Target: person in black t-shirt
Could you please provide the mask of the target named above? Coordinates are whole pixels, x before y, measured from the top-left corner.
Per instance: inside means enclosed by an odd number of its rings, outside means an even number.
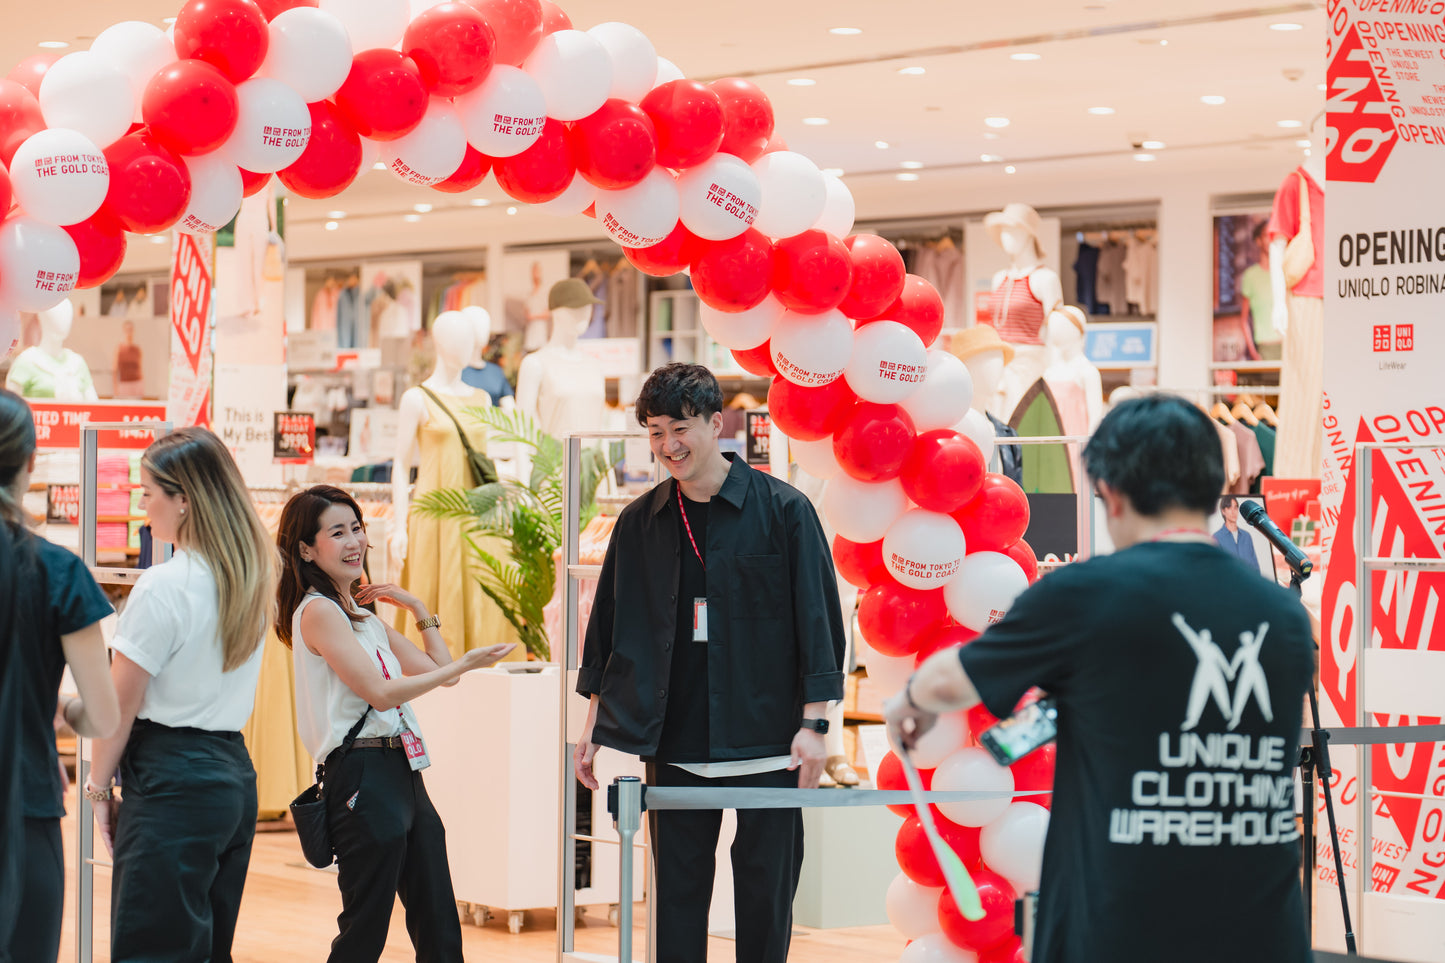
[[[1293,782],[1304,697],[1312,678],[1314,649],[1307,615],[1296,599],[1219,549],[1205,525],[1224,482],[1219,438],[1205,414],[1180,398],[1158,395],[1121,404],[1104,418],[1083,454],[1087,471],[1105,505],[1116,553],[1059,569],[1020,595],[1003,620],[963,648],[930,657],[884,709],[889,726],[906,747],[932,726],[937,714],[980,703],[997,716],[1009,715],[1029,687],[1040,686],[1058,701],[1058,751],[1053,804],[1040,884],[1034,963],[1303,963],[1309,956],[1298,863],[1300,839],[1294,817]]]

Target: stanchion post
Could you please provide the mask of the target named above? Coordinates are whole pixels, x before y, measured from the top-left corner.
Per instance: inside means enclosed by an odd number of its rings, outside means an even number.
[[[1356,447],[1354,465],[1357,497],[1356,514],[1356,574],[1357,602],[1354,613],[1357,637],[1355,666],[1356,676],[1356,726],[1363,727],[1370,724],[1370,715],[1366,710],[1366,663],[1370,642],[1372,597],[1371,572],[1366,559],[1372,554],[1371,483],[1374,451],[1366,447]],[[1373,796],[1370,746],[1361,745],[1358,749],[1360,821],[1356,837],[1358,855],[1356,873],[1357,914],[1355,935],[1359,946],[1364,946],[1366,923],[1365,898],[1370,889],[1372,870],[1371,849]],[[1347,951],[1354,954],[1357,945],[1347,940]]]
[[[633,841],[640,826],[643,794],[641,781],[636,777],[620,777],[612,783],[616,794],[615,826],[620,840],[618,925],[619,929],[619,941],[618,963],[632,963],[633,909],[632,899],[634,867]]]

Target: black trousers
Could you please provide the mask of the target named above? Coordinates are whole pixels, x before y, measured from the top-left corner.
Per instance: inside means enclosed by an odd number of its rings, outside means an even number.
[[[736,835],[731,847],[736,927],[736,958],[739,963],[784,963],[788,955],[792,926],[792,905],[800,877],[803,854],[803,827],[800,809],[783,810],[738,810]],[[654,811],[647,815],[655,869],[653,906],[657,915],[657,963],[707,963],[707,923],[715,873],[715,855],[722,821],[722,810]],[[797,788],[797,772],[784,770],[747,776],[707,779],[667,764],[648,764],[647,784],[656,786]]]
[[[374,963],[383,952],[395,899],[399,896],[406,910],[406,924],[419,963],[463,963],[461,931],[450,874],[443,824],[428,796],[420,772],[412,772],[402,749],[366,748],[333,755],[327,762],[324,790],[331,838],[336,852],[343,908],[338,918],[339,930],[328,959],[334,963]]]
[[[119,765],[124,800],[118,808],[112,877],[111,956],[113,963],[229,963],[257,818],[256,776],[240,733],[169,727],[138,719]]]
[[[16,961],[55,959],[58,955],[63,912],[65,879],[60,819],[25,818],[24,822],[23,857],[21,872],[22,891],[14,928],[9,945],[10,958]]]

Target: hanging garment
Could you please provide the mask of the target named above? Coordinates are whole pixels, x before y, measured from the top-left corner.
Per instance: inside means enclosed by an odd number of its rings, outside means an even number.
[[[1157,310],[1155,299],[1157,267],[1157,245],[1153,239],[1141,240],[1131,235],[1126,244],[1124,261],[1125,293],[1127,303],[1136,306],[1140,315],[1153,316]]]
[[[1240,476],[1230,491],[1236,494],[1247,494],[1258,490],[1258,480],[1265,467],[1265,460],[1257,438],[1251,428],[1241,422],[1237,421],[1227,427],[1235,434],[1240,467]]]
[[[1127,313],[1127,298],[1125,288],[1124,260],[1126,253],[1124,246],[1112,241],[1108,241],[1101,247],[1097,265],[1096,280],[1096,296],[1101,313],[1122,314]]]
[[[1075,261],[1072,266],[1075,273],[1077,303],[1089,314],[1100,314],[1097,286],[1100,249],[1086,243],[1080,243]]]

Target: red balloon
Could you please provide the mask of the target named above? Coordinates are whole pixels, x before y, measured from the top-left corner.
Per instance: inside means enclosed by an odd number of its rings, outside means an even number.
[[[416,63],[399,51],[380,48],[356,53],[349,76],[333,98],[345,122],[361,136],[383,141],[395,140],[411,132],[421,123],[429,102],[427,89]]]
[[[169,229],[181,219],[189,203],[191,192],[190,172],[180,157],[160,144],[149,133],[142,131],[125,135],[103,151],[111,173],[105,205],[129,231],[142,234],[153,234]]]
[[[543,10],[540,0],[464,0],[467,4],[475,8],[483,16],[494,31],[496,39],[495,62],[510,65],[520,65],[536,46],[543,34]]]
[[[618,190],[638,184],[656,165],[657,150],[656,135],[651,119],[641,108],[624,100],[614,98],[608,100],[594,113],[574,124],[571,129],[571,141],[577,172],[590,183],[603,190]]]
[[[1027,530],[1029,521],[1029,507],[1026,495],[1019,485],[1004,475],[990,472],[986,474],[978,494],[965,506],[952,514],[964,531],[966,547],[969,553],[984,551],[1004,552],[1022,537]]]
[[[1046,790],[1051,791],[1049,795],[1025,797],[1023,801],[1034,802],[1047,808],[1051,808],[1056,765],[1057,747],[1056,743],[1050,743],[1025,756],[1010,767],[1014,777],[1015,792]]]
[[[700,299],[714,309],[726,312],[738,312],[750,309],[763,301],[769,292],[772,266],[772,243],[756,229],[751,228],[733,239],[711,242],[691,266],[693,286]]]
[[[319,0],[253,0],[261,11],[268,22],[286,10],[298,7],[308,7],[315,8],[319,6]]]
[[[697,165],[717,152],[724,137],[724,116],[722,102],[717,93],[704,84],[683,78],[657,86],[643,98],[640,105],[652,120],[656,131],[658,164],[673,169],[683,169]]]
[[[23,60],[6,75],[8,79],[25,87],[34,97],[38,97],[40,83],[44,75],[52,65],[60,59],[60,55],[53,53],[43,53],[33,55]]]
[[[933,851],[920,821],[916,815],[910,815],[900,827],[895,844],[895,854],[902,872],[917,884],[928,887],[943,887],[946,881],[943,871]],[[973,869],[981,866],[980,838],[981,828],[959,826],[946,820],[935,823],[939,835],[946,846],[957,854],[967,867]]]
[[[979,734],[997,724],[1000,720],[989,711],[983,704],[979,703],[967,711],[966,722],[972,743],[977,743]]]
[[[905,277],[902,293],[877,316],[866,320],[895,320],[914,330],[926,346],[931,346],[943,328],[944,312],[942,299],[932,284],[923,278],[910,274]],[[861,319],[858,324],[867,323]]]
[[[453,97],[479,86],[492,68],[497,42],[493,29],[475,8],[460,2],[448,2],[425,10],[406,27],[401,50],[414,61],[427,88],[438,97]]]
[[[542,35],[545,36],[554,32],[573,28],[572,22],[566,13],[556,4],[549,0],[541,0],[541,6],[543,19],[542,26]]]
[[[869,233],[849,236],[844,242],[848,250],[853,270],[852,285],[839,307],[848,317],[874,319],[902,294],[906,275],[903,259],[892,243],[881,237]]]
[[[732,350],[731,354],[735,360],[745,371],[760,377],[776,378],[779,374],[771,357],[770,340],[755,348],[742,350]]]
[[[694,235],[679,221],[670,234],[657,244],[644,248],[623,248],[623,254],[642,273],[657,277],[668,277],[679,273],[703,253],[708,243]]]
[[[259,174],[239,167],[243,182],[243,197],[250,197],[260,192],[269,182],[272,175],[268,173]]]
[[[0,162],[0,212],[9,212],[13,199],[13,187],[5,165]]]
[[[104,206],[87,220],[63,228],[75,243],[80,255],[80,266],[76,288],[89,288],[98,286],[113,276],[120,268],[126,252],[127,242],[124,225]]]
[[[970,629],[950,622],[935,627],[922,637],[916,653],[916,664],[920,665],[928,658],[940,651],[961,648],[980,634]]]
[[[727,78],[712,82],[708,86],[720,97],[724,118],[724,134],[720,150],[735,155],[750,164],[764,153],[773,134],[774,118],[772,106],[763,91],[748,81],[736,78]]]
[[[189,0],[178,13],[174,28],[174,46],[180,59],[196,58],[207,62],[219,69],[232,83],[239,83],[251,77],[264,61],[269,44],[269,34],[266,16],[253,0]]]
[[[847,250],[841,241],[821,230],[809,230],[792,237],[779,240],[774,245],[771,285],[778,299],[786,308],[803,313],[818,313],[836,308],[846,295],[852,281],[852,270]]]
[[[978,963],[1029,963],[1024,957],[1021,945],[1021,939],[1015,935],[984,952],[978,954]]]
[[[301,156],[277,175],[283,184],[295,194],[310,199],[324,199],[341,193],[353,182],[360,171],[362,160],[362,148],[359,135],[343,121],[336,106],[326,100],[308,104],[312,125],[310,138]]]
[[[959,510],[977,495],[982,486],[987,468],[981,451],[971,439],[950,429],[939,429],[919,435],[915,440],[902,469],[901,479],[905,492],[916,505],[929,511],[949,513]]]
[[[786,140],[778,133],[775,131],[762,152],[765,154],[780,151],[785,151],[789,149]]]
[[[946,890],[940,895],[939,920],[942,930],[951,942],[962,948],[977,951],[987,950],[1007,940],[1013,935],[1014,907],[1017,896],[1012,886],[1003,877],[986,869],[980,869],[972,874],[985,915],[983,919],[975,922],[963,918],[950,892]]]
[[[865,590],[892,578],[882,556],[882,540],[866,543],[854,542],[835,534],[832,543],[832,554],[838,574],[858,589]]]
[[[472,190],[482,182],[492,167],[493,159],[483,155],[468,143],[462,163],[456,171],[446,179],[430,186],[435,190],[447,193],[462,193]]]
[[[30,89],[13,79],[0,80],[0,162],[8,166],[17,150],[25,140],[46,127],[36,96]],[[1,218],[5,211],[0,211]]]
[[[882,655],[897,657],[914,654],[923,636],[948,616],[942,589],[918,590],[904,586],[894,581],[886,581],[872,587],[860,595],[858,607],[858,626],[869,646]]]
[[[1038,560],[1034,551],[1024,539],[1021,538],[1005,550],[1005,554],[1014,559],[1020,566],[1028,578],[1030,584],[1036,582],[1039,576]]]
[[[890,750],[872,774],[876,789],[894,791],[907,791],[908,787],[901,760]],[[907,817],[915,815],[914,806],[907,804],[890,804],[886,807],[897,815]],[[926,791],[930,789],[934,770],[918,770],[921,786]]]
[[[843,424],[834,433],[833,450],[839,464],[848,475],[860,481],[879,482],[898,477],[913,446],[915,431],[911,417],[900,405],[860,402],[847,413]]]
[[[239,117],[239,105],[235,86],[218,68],[203,60],[189,59],[175,62],[157,72],[147,84],[142,99],[142,116],[158,143],[179,154],[188,155],[205,153],[220,147],[232,133]]]
[[[552,118],[547,118],[542,134],[529,148],[517,155],[495,160],[494,171],[498,183],[509,196],[525,203],[539,203],[559,197],[570,184],[576,169],[570,145],[569,133],[565,124]]]
[[[857,399],[842,377],[822,386],[799,386],[781,378],[774,378],[768,393],[768,406],[773,424],[786,436],[801,441],[817,441],[826,438],[842,427]]]

